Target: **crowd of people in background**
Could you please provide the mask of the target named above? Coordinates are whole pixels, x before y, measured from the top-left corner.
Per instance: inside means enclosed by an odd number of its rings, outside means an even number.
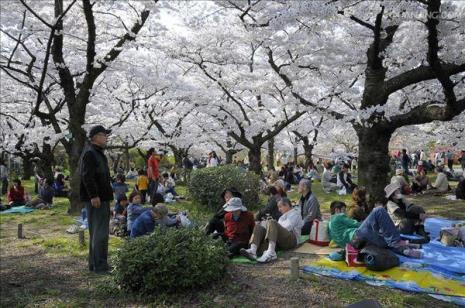
[[[358,168],[356,157],[311,161],[306,164],[291,162],[284,163],[277,171],[270,169],[263,180],[268,198],[266,205],[253,214],[243,202],[243,194],[233,187],[225,189],[220,197],[225,201],[205,227],[206,234],[226,243],[230,257],[241,255],[253,260],[266,263],[277,259],[276,250],[286,250],[294,248],[301,242],[301,236],[310,234],[315,221],[323,220],[319,202],[312,190],[312,183],[319,181],[324,192],[352,196],[352,201],[347,205],[341,201],[332,201],[330,209],[329,232],[334,244],[343,247],[347,244],[360,248],[368,243],[412,257],[418,258],[422,255],[407,241],[401,239],[400,234],[418,234],[424,242],[429,242],[429,235],[423,227],[427,214],[423,208],[408,201],[404,196],[429,193],[438,194],[451,191],[449,180],[460,180],[455,193],[458,198],[465,199],[465,182],[452,167],[457,156],[451,151],[436,153],[431,160],[423,150],[409,153],[404,149],[392,156],[391,163],[393,174],[389,185],[385,186],[385,202],[374,205],[369,204],[366,189],[357,185],[357,178],[350,173]],[[99,209],[103,205],[111,207],[108,227],[111,234],[133,238],[149,234],[158,226],[165,228],[187,226],[192,224],[185,213],[169,213],[167,204],[181,197],[176,190],[176,181],[180,178],[187,182],[193,169],[203,167],[212,168],[222,164],[222,159],[212,150],[204,162],[183,157],[183,174],[170,170],[162,171],[160,165],[166,152],[148,149],[145,165],[141,169],[131,168],[125,173],[119,172],[111,179],[108,170],[100,174],[98,166],[108,165],[103,150],[106,136],[111,132],[100,126],[92,128],[89,137],[91,142],[81,158],[81,198],[86,205],[84,211],[89,222],[91,247],[89,268],[96,271],[105,270],[107,266],[105,259],[107,252],[101,249],[101,243],[109,240],[96,233],[106,232],[100,220],[105,214]],[[2,209],[21,205],[41,209],[52,208],[54,197],[67,197],[70,192],[66,184],[67,177],[57,167],[53,179],[38,178],[38,196],[31,200],[20,180],[15,179],[9,187],[9,175],[5,163],[0,160],[0,177],[3,194],[7,193],[8,204],[2,205]],[[300,199],[293,203],[286,194],[296,184]],[[465,150],[457,160],[465,171]],[[432,182],[427,173],[437,171],[436,179]],[[132,191],[125,179],[134,180]],[[105,183],[107,178],[110,184],[107,188]]]

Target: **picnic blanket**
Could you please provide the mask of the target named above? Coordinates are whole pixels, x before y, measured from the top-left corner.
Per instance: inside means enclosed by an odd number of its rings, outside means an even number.
[[[35,209],[24,206],[19,206],[17,207],[13,207],[7,210],[1,211],[0,214],[24,214],[29,213],[34,211]]]
[[[304,266],[303,273],[310,273],[348,280],[363,281],[370,285],[381,286],[386,286],[391,288],[395,288],[407,291],[426,293],[438,299],[451,302],[465,306],[465,276],[457,274],[445,276],[425,270],[421,268],[411,267],[409,263],[405,263],[400,266],[381,272],[370,271],[364,267],[348,267],[344,261],[332,261],[324,257],[308,266]]]

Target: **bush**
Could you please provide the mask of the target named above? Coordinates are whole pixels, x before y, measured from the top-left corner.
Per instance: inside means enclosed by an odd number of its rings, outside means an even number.
[[[122,248],[118,250],[114,258],[115,270],[115,280],[122,290],[144,294],[150,294],[163,292],[170,293],[183,291],[206,286],[222,278],[226,270],[228,260],[224,243],[207,236],[199,229],[178,229],[174,228],[164,229],[156,228],[151,235],[135,238],[125,242]]]
[[[254,173],[246,171],[240,168],[231,165],[208,168],[196,169],[192,173],[190,182],[188,184],[189,193],[193,199],[202,204],[207,205],[210,209],[215,210],[225,203],[221,198],[221,193],[225,188],[234,187],[243,194],[243,204],[250,209],[258,206],[259,198],[260,181],[259,176]]]

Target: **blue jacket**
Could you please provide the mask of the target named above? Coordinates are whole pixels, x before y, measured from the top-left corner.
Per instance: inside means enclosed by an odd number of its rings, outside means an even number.
[[[150,208],[145,208],[143,207],[139,204],[129,204],[127,208],[127,229],[130,233],[132,226],[132,225],[140,215],[144,212],[148,210],[150,210]]]
[[[160,220],[155,220],[152,215],[151,211],[147,211],[143,213],[133,222],[131,230],[130,237],[136,237],[141,236],[152,233],[156,225],[166,226],[169,227],[176,226],[176,218],[171,218],[167,216]]]

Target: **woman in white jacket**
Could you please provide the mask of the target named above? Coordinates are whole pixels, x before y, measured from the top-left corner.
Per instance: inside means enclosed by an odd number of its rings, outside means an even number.
[[[297,209],[292,209],[291,201],[287,198],[282,198],[278,203],[278,209],[282,214],[278,221],[274,220],[269,220],[266,228],[258,224],[255,225],[251,239],[251,244],[249,249],[241,249],[240,254],[252,260],[256,260],[262,263],[266,263],[277,259],[276,248],[287,250],[295,248],[299,243],[303,222],[301,214]],[[260,258],[257,259],[257,252],[263,252]]]

